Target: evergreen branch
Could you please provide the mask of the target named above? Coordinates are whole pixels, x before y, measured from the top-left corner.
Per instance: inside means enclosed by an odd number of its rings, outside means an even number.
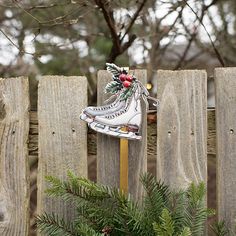
[[[175,227],[177,232],[181,232],[183,225],[185,225],[185,221],[186,215],[185,216],[187,205],[187,195],[185,191],[180,191],[177,193],[173,193],[170,197],[170,202],[169,209],[171,210],[172,214],[172,219],[173,219],[175,223]]]
[[[160,223],[154,223],[153,226],[154,230],[157,234],[159,236],[172,236],[174,233],[174,223],[171,216],[169,211],[165,208],[164,208],[160,217]]]
[[[83,224],[79,226],[80,235],[83,236],[104,236],[104,234],[98,233],[90,227],[88,226],[90,225]]]
[[[120,99],[121,97],[121,101],[126,100],[130,97],[131,97],[134,92],[134,86],[133,83],[130,87],[125,89],[123,93],[122,92]]]
[[[183,231],[178,235],[181,236],[191,236],[192,234],[189,228],[188,227],[184,227]]]
[[[193,236],[203,235],[202,234],[204,230],[204,223],[206,220],[208,216],[208,209],[204,207],[205,205],[205,199],[204,199],[206,191],[204,184],[205,183],[200,183],[198,186],[191,184],[187,191],[188,201],[188,207],[186,213],[186,224],[190,229],[192,233]]]
[[[46,233],[47,235],[54,236],[80,236],[76,230],[76,229],[73,224],[69,223],[66,223],[63,219],[59,219],[59,217],[53,213],[50,215],[46,213],[42,214],[44,215],[38,216],[37,215],[36,222],[37,226],[40,231]]]
[[[116,94],[120,89],[121,91],[122,85],[122,84],[116,81],[111,81],[113,82],[108,83],[105,88],[105,93],[109,93]]]
[[[114,77],[120,77],[118,76],[122,73],[122,69],[119,67],[112,63],[106,63],[107,69],[107,71],[111,73]]]
[[[46,190],[46,192],[49,196],[56,197],[61,197],[66,201],[77,199],[77,200],[82,199],[86,199],[87,197],[87,193],[85,189],[81,186],[74,186],[69,182],[64,182],[57,178],[50,176],[46,176],[46,180],[50,183],[51,186]]]
[[[135,235],[141,235],[145,236],[146,235],[150,235],[150,233],[149,231],[152,225],[152,224],[149,218],[143,214],[143,211],[138,204],[138,203],[131,201],[127,201],[127,204],[120,208],[121,211],[118,211],[118,215],[116,216],[118,220],[118,222],[123,222],[124,227],[125,225],[126,231],[131,232]]]
[[[145,209],[146,212],[148,212],[150,219],[154,222],[158,222],[159,220],[159,216],[160,216],[163,209],[165,207],[168,205],[168,199],[170,195],[169,188],[163,184],[159,182],[156,182],[154,178],[151,174],[146,174],[142,176],[141,177],[141,181],[143,185],[146,192],[146,195],[144,199]]]
[[[220,221],[218,222],[217,222],[210,226],[212,230],[215,234],[215,235],[220,236],[224,236],[229,235],[230,232],[224,221]]]
[[[37,225],[40,231],[50,235],[69,235],[98,236],[102,235],[129,236],[139,235],[146,236],[176,236],[190,236],[201,235],[208,215],[213,212],[205,207],[205,187],[202,183],[197,186],[193,184],[186,190],[180,191],[176,193],[169,190],[168,186],[156,181],[152,175],[146,174],[140,177],[146,191],[142,204],[137,203],[118,189],[95,183],[81,177],[76,177],[73,173],[69,172],[66,182],[54,177],[46,177],[51,186],[48,190],[49,195],[60,197],[66,201],[77,200],[73,202],[77,208],[77,216],[73,222],[67,223],[53,214],[47,215],[46,213],[41,216],[37,217]]]

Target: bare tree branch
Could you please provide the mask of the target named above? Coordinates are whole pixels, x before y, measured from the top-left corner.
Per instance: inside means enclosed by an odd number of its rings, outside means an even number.
[[[123,44],[122,45],[125,34],[127,35],[128,33],[131,29],[135,21],[139,15],[141,10],[142,10],[147,0],[143,0],[142,4],[140,6],[137,10],[132,19],[125,33],[121,39],[116,29],[116,23],[113,16],[113,11],[109,10],[109,3],[102,0],[94,0],[97,5],[102,11],[103,15],[108,27],[111,34],[113,44],[109,55],[107,59],[107,62],[114,62],[116,58],[127,50],[132,44],[136,38],[136,34],[131,34],[133,35],[129,36],[129,40]]]
[[[121,37],[121,42],[127,34],[128,34],[132,27],[135,21],[140,14],[140,13],[142,10],[147,1],[148,0],[143,0],[142,2],[136,11],[130,22],[130,23],[127,28],[122,38]]]
[[[181,56],[178,63],[177,64],[174,69],[175,70],[179,69],[179,67],[180,69],[188,53],[192,43],[193,42],[195,37],[196,37],[196,33],[194,33],[190,36],[192,37],[190,38],[186,47],[183,54]]]
[[[17,3],[15,3],[18,8],[19,8],[27,14],[36,21],[40,25],[44,25],[53,26],[59,24],[63,24],[65,19],[66,18],[71,15],[75,13],[79,10],[85,6],[83,5],[78,7],[72,10],[61,16],[54,18],[50,20],[44,21],[39,20],[39,19],[29,12],[29,10],[24,8],[24,7]]]
[[[203,27],[210,41],[212,46],[219,61],[222,66],[224,67],[225,65],[224,61],[216,47],[211,37],[211,36],[203,23],[202,20],[197,14],[194,10],[189,4],[187,1],[188,0],[184,0],[184,1],[186,4],[191,10],[195,15],[197,19],[198,19],[200,23]],[[207,6],[205,6],[204,11],[208,9],[214,2],[217,2],[217,0],[213,0],[213,2]]]
[[[31,53],[21,49],[20,48],[17,44],[15,44],[11,38],[1,29],[0,30],[0,31],[7,39],[14,47],[18,49],[20,53],[23,53],[28,54],[34,56],[35,56],[35,53]]]
[[[112,17],[113,12],[109,12],[107,8],[108,8],[108,3],[104,3],[104,1],[102,0],[95,0],[95,3],[99,6],[102,11],[104,18],[109,28],[111,35],[114,47],[116,50],[120,51],[120,40],[116,30],[116,28],[113,16]]]

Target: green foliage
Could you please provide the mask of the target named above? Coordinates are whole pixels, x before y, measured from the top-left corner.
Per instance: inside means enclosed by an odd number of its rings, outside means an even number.
[[[94,230],[88,225],[86,224],[76,225],[72,223],[65,223],[64,219],[59,219],[57,215],[44,213],[42,216],[38,216],[37,219],[37,224],[40,231],[52,236],[81,236],[100,236],[103,234],[98,233]]]
[[[126,100],[130,97],[131,97],[134,92],[134,86],[133,83],[130,87],[126,88],[122,94],[121,95],[121,100]]]
[[[160,219],[161,223],[153,223],[153,227],[156,234],[156,235],[161,236],[172,236],[174,232],[174,223],[170,213],[168,210],[169,209],[164,208],[160,217]]]
[[[183,230],[179,235],[180,236],[191,236],[191,233],[190,228],[186,227],[184,227]]]
[[[233,236],[232,232],[231,234],[230,231],[226,225],[224,221],[220,221],[218,222],[217,222],[211,226],[212,231],[216,234],[214,235],[221,236],[231,235]]]
[[[122,84],[116,81],[111,81],[113,82],[110,82],[106,85],[105,90],[106,93],[116,94],[122,87]]]
[[[37,218],[37,226],[39,230],[47,235],[73,235],[77,236],[84,235],[99,235],[122,236],[129,235],[134,236],[138,235],[147,236],[180,236],[203,235],[203,229],[208,215],[212,213],[205,208],[205,188],[203,184],[196,185],[192,184],[188,189],[176,192],[172,191],[165,184],[156,181],[154,177],[147,173],[140,178],[146,192],[142,202],[136,202],[119,190],[115,188],[111,188],[103,185],[94,183],[84,178],[78,177],[69,171],[67,180],[63,181],[57,178],[50,176],[46,177],[51,186],[47,191],[49,196],[62,198],[64,201],[68,201],[73,203],[77,210],[77,215],[73,222],[66,222],[66,219],[60,219],[54,214],[49,214],[45,213]]]
[[[105,88],[105,92],[108,93],[115,94],[123,88],[124,88],[122,84],[123,83],[120,83],[116,81],[111,81],[113,82],[108,83]],[[123,90],[120,98],[122,99],[120,100],[126,100],[130,97],[131,97],[134,92],[134,87],[133,83],[130,87],[126,88]]]
[[[192,234],[194,236],[202,235],[204,230],[204,226],[203,222],[205,222],[208,216],[212,215],[214,212],[205,208],[204,209],[206,191],[205,187],[203,183],[200,183],[198,187],[197,187],[193,184],[191,184],[187,192],[188,198],[187,215],[185,224],[189,226]]]
[[[37,223],[39,230],[44,232],[48,235],[63,236],[80,235],[76,230],[73,224],[69,223],[64,223],[66,222],[62,219],[59,219],[57,215],[53,214],[50,215],[46,213],[41,216],[38,216],[37,219]]]

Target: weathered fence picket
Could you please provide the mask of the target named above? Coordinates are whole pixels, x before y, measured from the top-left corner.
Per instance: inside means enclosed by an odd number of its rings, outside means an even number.
[[[157,75],[158,83],[158,98],[161,103],[160,109],[158,110],[157,129],[157,178],[162,180],[174,188],[187,186],[190,182],[194,182],[198,183],[202,181],[207,183],[207,76],[205,71],[198,70],[178,71],[172,71],[160,70]]]
[[[129,167],[128,182],[129,193],[137,200],[142,198],[143,190],[142,186],[139,180],[141,174],[146,172],[147,170],[147,117],[145,113],[146,107],[146,106],[143,100],[142,103],[142,108],[143,114],[142,121],[143,121],[141,129],[142,139],[141,141],[129,141],[128,152],[128,160],[129,162],[128,169]],[[147,74],[146,70],[134,70],[134,75],[144,84],[148,83],[147,82]]]
[[[115,187],[119,187],[120,182],[119,181],[119,171],[120,167],[119,152],[120,152],[119,139],[101,134],[97,134],[97,181],[104,184]],[[98,74],[98,81],[97,92],[98,90],[97,102],[98,106],[103,104],[104,101],[109,98],[109,94],[104,94],[104,89],[106,84],[112,80],[112,76],[106,71],[99,71]]]
[[[97,176],[98,182],[112,186],[119,187],[120,181],[120,144],[119,139],[102,134],[98,134],[97,151]],[[146,114],[143,117],[142,132],[142,141],[129,141],[128,152],[129,165],[128,184],[129,191],[135,199],[139,199],[142,195],[142,187],[139,181],[140,174],[146,172],[147,168],[147,147],[146,149],[147,141],[146,127],[147,129]],[[110,96],[104,93],[104,88],[106,84],[112,80],[111,74],[106,71],[98,71],[98,96],[97,100],[99,105],[103,104],[105,100]],[[146,84],[146,70],[136,70],[134,71],[130,71],[131,75],[133,73],[142,83]],[[143,105],[143,109],[145,109],[144,104]]]
[[[14,78],[0,79],[0,169],[0,235],[7,236],[24,235],[28,235],[29,225],[29,182],[28,159],[28,151],[27,146],[29,127],[29,108],[28,79],[22,77],[18,78]]]
[[[79,119],[79,115],[82,109],[87,106],[87,81],[86,77],[43,76],[39,81],[38,102],[38,112],[32,114],[31,128],[29,131],[29,105],[28,80],[22,77],[18,78],[0,79],[0,221],[0,236],[29,235],[29,183],[28,156],[39,160],[37,179],[38,191],[37,213],[48,212],[53,212],[70,220],[73,216],[76,210],[58,200],[47,197],[44,191],[47,187],[45,176],[52,175],[64,179],[69,169],[77,174],[87,177],[87,124]],[[129,191],[134,198],[138,200],[142,195],[142,188],[139,181],[140,174],[147,171],[147,135],[157,142],[157,149],[152,149],[150,156],[157,156],[157,178],[163,180],[173,188],[185,187],[191,182],[207,182],[207,153],[217,157],[217,210],[218,218],[224,220],[234,230],[236,215],[236,189],[235,185],[236,177],[236,73],[236,68],[220,68],[215,70],[216,94],[216,114],[214,110],[207,111],[207,77],[205,72],[200,70],[176,71],[167,71],[159,70],[157,74],[158,80],[158,98],[161,104],[157,114],[157,123],[147,129],[146,116],[143,120],[142,133],[143,141],[129,141],[128,152],[129,167],[128,182]],[[119,139],[100,134],[97,134],[97,181],[112,186],[120,187],[120,143]],[[109,96],[102,93],[107,82],[111,81],[111,75],[106,71],[98,71],[98,105],[102,104]],[[146,70],[130,71],[145,84],[146,80]],[[157,124],[157,130],[152,138],[146,133]],[[217,138],[217,145],[215,148],[215,134]],[[29,137],[29,146],[26,145]]]
[[[69,208],[66,204],[59,200],[57,200],[47,197],[45,190],[47,186],[45,179],[45,175],[51,175],[63,178],[67,175],[67,171],[70,170],[79,175],[87,177],[87,131],[86,124],[79,119],[79,115],[81,111],[87,104],[87,81],[85,77],[80,77],[48,76],[44,76],[40,81],[39,85],[38,110],[39,136],[39,153],[38,176],[38,212],[39,214],[45,211],[50,212],[56,212],[59,216],[64,215],[69,221],[73,216],[76,210],[77,209]]]
[[[216,107],[217,151],[217,195],[218,199],[217,203],[218,211],[218,215],[219,219],[224,220],[231,228],[235,230],[236,210],[236,141],[236,68],[219,68],[215,70],[216,92]]]

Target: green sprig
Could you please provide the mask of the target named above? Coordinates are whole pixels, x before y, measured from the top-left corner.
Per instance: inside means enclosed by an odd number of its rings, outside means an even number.
[[[142,202],[135,202],[129,195],[125,195],[121,190],[92,182],[84,178],[75,176],[72,172],[68,172],[68,178],[64,181],[51,176],[46,177],[50,186],[47,192],[51,197],[60,197],[65,201],[69,201],[78,210],[75,218],[71,223],[64,219],[60,219],[57,215],[45,213],[37,217],[37,226],[39,230],[47,235],[63,235],[67,236],[69,235],[78,236],[82,235],[91,236],[111,235],[109,236],[136,236],[140,235],[145,236],[192,236],[203,235],[206,220],[209,214],[214,213],[205,207],[205,187],[202,183],[198,185],[193,184],[186,190],[182,190],[177,192],[169,190],[169,187],[161,182],[157,182],[153,176],[149,174],[141,175],[141,181],[145,189],[145,193]]]

